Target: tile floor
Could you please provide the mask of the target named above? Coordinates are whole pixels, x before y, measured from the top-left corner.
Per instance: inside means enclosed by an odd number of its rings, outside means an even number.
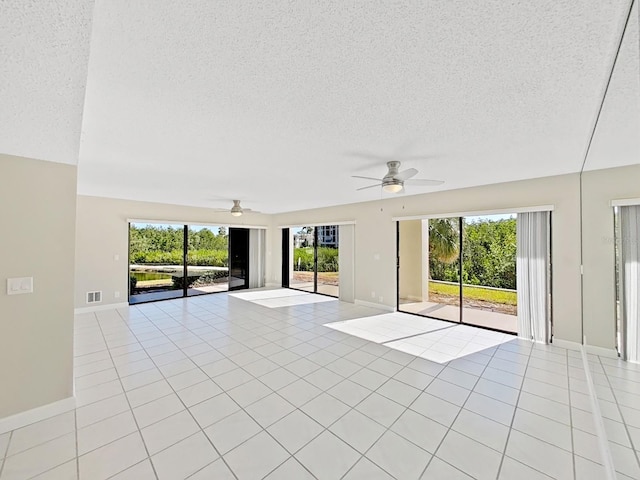
[[[390,348],[439,363],[444,363],[514,340],[513,335],[453,323],[399,312],[395,312],[336,322],[327,323],[324,326],[367,340],[384,345]]]
[[[590,355],[586,372],[580,353],[514,339],[445,363],[438,363],[328,328],[324,324],[380,314],[373,309],[335,301],[270,308],[223,293],[79,315],[76,320],[76,409],[0,436],[0,479],[162,479],[402,479],[606,479],[598,439],[605,442],[620,479],[640,478],[637,448],[640,444],[640,367]],[[589,380],[593,382],[597,400],[590,395]],[[597,436],[598,425],[603,426],[607,436]]]

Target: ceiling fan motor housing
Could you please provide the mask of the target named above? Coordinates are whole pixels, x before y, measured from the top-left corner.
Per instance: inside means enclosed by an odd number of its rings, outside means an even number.
[[[382,182],[382,187],[391,187],[387,189],[390,191],[398,191],[402,189],[404,182],[394,177],[399,173],[400,161],[387,161],[388,173],[383,177]],[[397,186],[401,187],[398,189],[397,187],[393,188],[392,186]]]

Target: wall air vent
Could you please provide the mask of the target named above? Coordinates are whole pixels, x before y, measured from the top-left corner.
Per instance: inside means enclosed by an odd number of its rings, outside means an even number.
[[[87,298],[86,302],[89,304],[94,303],[100,303],[102,299],[102,291],[94,291],[92,292],[87,292]]]

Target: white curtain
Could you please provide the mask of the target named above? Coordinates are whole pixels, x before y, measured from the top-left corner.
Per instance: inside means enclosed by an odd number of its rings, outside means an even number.
[[[249,236],[249,288],[257,288],[265,286],[265,247],[266,231],[263,229],[250,229]]]
[[[640,312],[638,300],[640,285],[640,205],[619,207],[620,233],[620,303],[623,332],[624,350],[625,358],[631,362],[640,362]]]
[[[550,332],[549,297],[549,257],[550,249],[549,226],[549,212],[530,212],[517,214],[517,259],[516,263],[517,275],[517,314],[518,336],[543,343],[548,343]]]

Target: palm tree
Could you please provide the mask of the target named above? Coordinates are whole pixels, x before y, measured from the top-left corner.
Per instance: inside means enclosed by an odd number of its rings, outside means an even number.
[[[440,218],[429,220],[429,256],[443,263],[449,264],[454,262],[459,257],[459,222],[458,218]]]

